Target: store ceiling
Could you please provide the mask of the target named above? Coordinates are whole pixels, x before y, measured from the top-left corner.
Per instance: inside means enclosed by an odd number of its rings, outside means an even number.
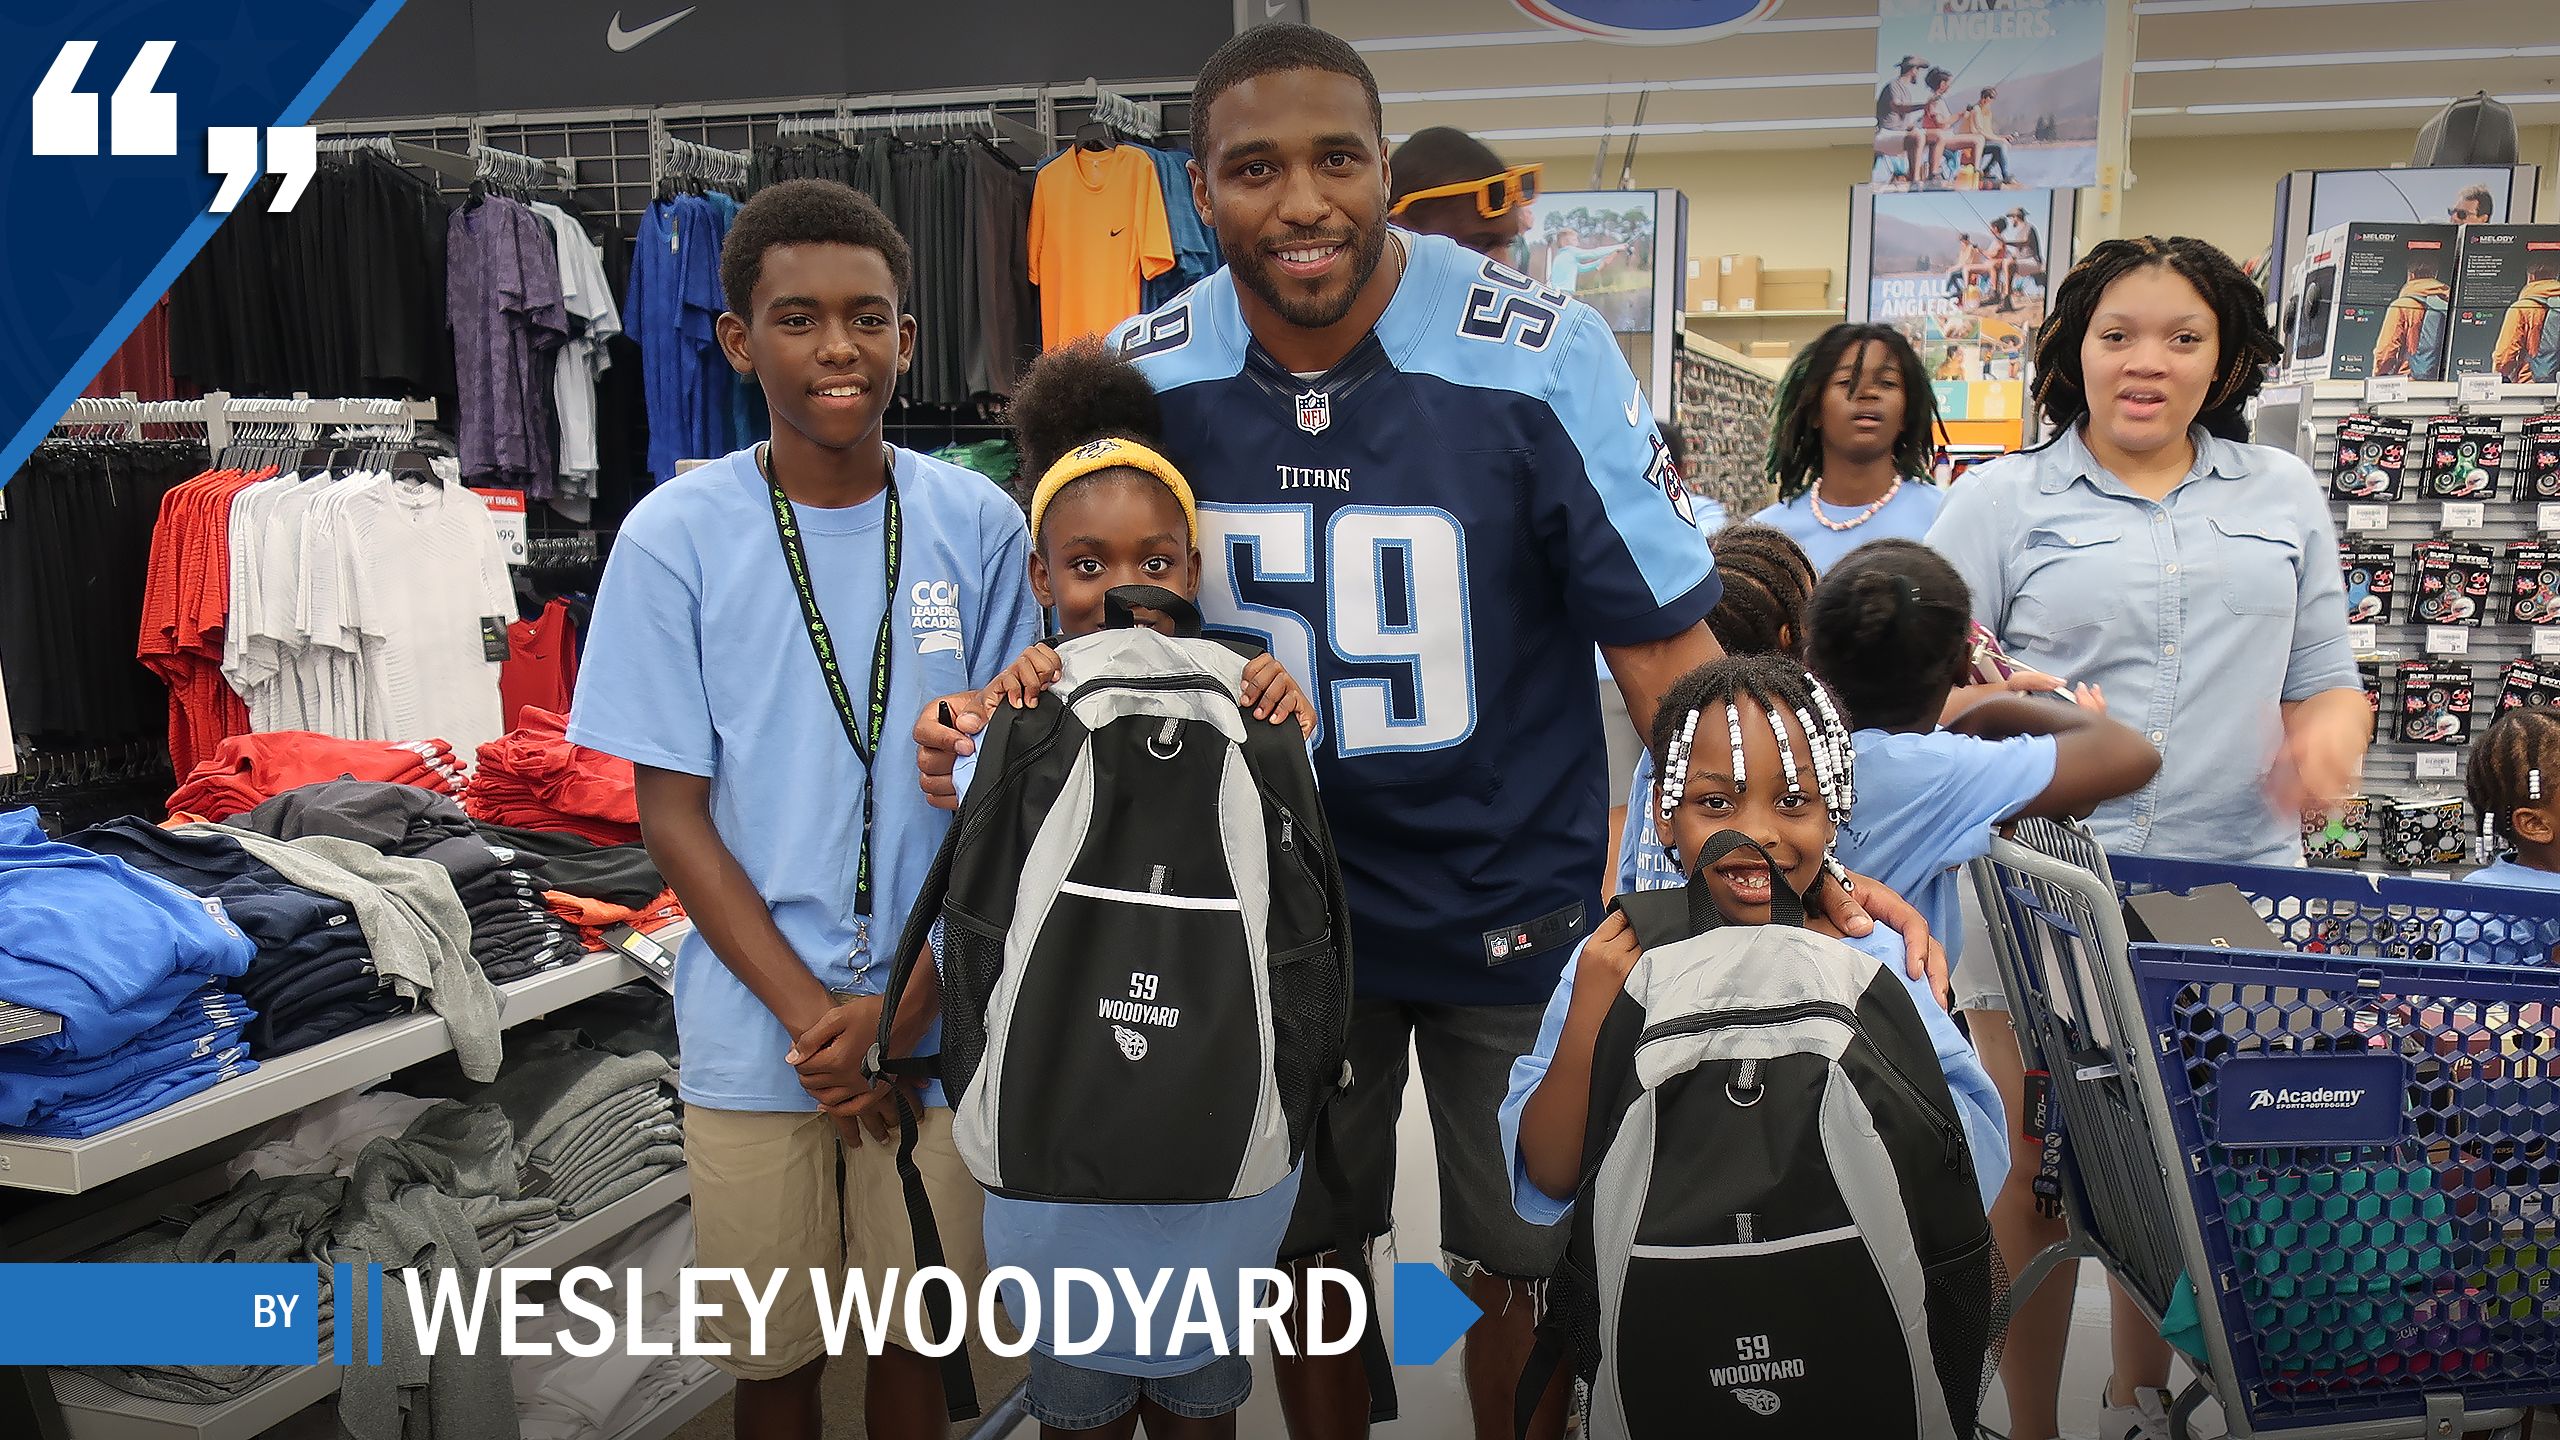
[[[1536,24],[1510,0],[1310,0],[1313,21],[1360,44],[1381,83],[1390,134],[1443,123],[1501,137],[1506,153],[1588,149],[1605,116],[1623,136],[1646,89],[1642,147],[1648,152],[1863,144],[1873,107],[1876,0],[1786,0],[1758,27],[1702,44],[1660,47],[1616,45],[1572,37]],[[2442,99],[2487,90],[2514,103],[2520,126],[2560,123],[2560,0],[2139,0],[2135,135],[2160,136],[2351,129],[2415,130]]]

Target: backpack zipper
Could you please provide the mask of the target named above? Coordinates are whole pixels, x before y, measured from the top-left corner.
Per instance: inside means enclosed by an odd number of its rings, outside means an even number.
[[[1756,1028],[1784,1024],[1799,1019],[1819,1017],[1837,1020],[1859,1035],[1853,1009],[1828,1001],[1810,1001],[1772,1007],[1688,1016],[1646,1027],[1638,1036],[1638,1049],[1658,1040],[1733,1028]],[[1889,1083],[1912,1101],[1937,1129],[1942,1139],[1942,1158],[1950,1171],[1961,1172],[1970,1169],[1959,1123],[1931,1099],[1883,1049],[1869,1041],[1868,1047]]]

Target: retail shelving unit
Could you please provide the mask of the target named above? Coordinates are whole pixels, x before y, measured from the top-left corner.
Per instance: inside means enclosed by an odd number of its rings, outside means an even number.
[[[1773,499],[1764,472],[1771,409],[1784,362],[1758,360],[1690,334],[1674,358],[1675,421],[1689,452],[1689,488],[1718,502],[1733,520],[1746,519]]]
[[[124,1394],[82,1374],[53,1371],[53,1382],[72,1440],[250,1440],[337,1391],[341,1370],[334,1363],[285,1368],[269,1380],[229,1401],[202,1405],[160,1402]],[[688,1176],[681,1168],[593,1215],[561,1227],[527,1243],[497,1263],[513,1268],[559,1268],[595,1251],[686,1197]]]
[[[2381,621],[2354,631],[2359,661],[2379,668],[2380,723],[2365,768],[2363,794],[2371,798],[2443,803],[2461,800],[2470,745],[2417,744],[2400,740],[2398,722],[2402,698],[2398,667],[2404,661],[2431,660],[2467,669],[2475,696],[2468,734],[2475,739],[2492,722],[2508,663],[2535,658],[2541,645],[2545,665],[2560,672],[2560,627],[2516,624],[2508,619],[2514,570],[2509,546],[2525,539],[2560,541],[2560,503],[2529,496],[2523,422],[2560,410],[2560,387],[2501,385],[2466,402],[2456,382],[2407,382],[2404,397],[2371,402],[2366,381],[2321,381],[2271,387],[2262,394],[2256,439],[2300,455],[2328,494],[2335,463],[2339,422],[2359,414],[2408,421],[2414,428],[2401,499],[2390,503],[2329,498],[2340,547],[2388,547],[2397,563],[2397,584]],[[2416,585],[2413,546],[2437,539],[2481,545],[2495,555],[2486,613],[2478,626],[2442,627],[2411,619]],[[2430,425],[2440,418],[2495,419],[2503,429],[2506,451],[2493,498],[2469,502],[2430,498],[2424,493]],[[2382,809],[2376,804],[2368,826],[2368,857],[2358,868],[2441,876],[2461,873],[2469,862],[2395,866],[2384,861]],[[2459,652],[2441,644],[2446,629],[2461,630]],[[2477,836],[2479,817],[2465,812],[2465,832]]]

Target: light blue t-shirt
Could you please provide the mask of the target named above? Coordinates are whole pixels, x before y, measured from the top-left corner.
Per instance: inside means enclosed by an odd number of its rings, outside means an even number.
[[[1978,620],[2021,666],[2101,687],[2112,715],[2141,731],[2163,755],[2161,769],[2143,790],[2099,806],[2088,826],[2109,852],[2203,861],[2291,865],[2301,863],[2299,816],[2278,813],[2262,784],[2281,752],[2283,704],[2361,685],[2347,628],[2343,575],[2326,494],[2305,463],[2287,451],[2220,440],[2197,427],[2192,470],[2161,502],[2137,495],[2096,461],[2076,428],[2041,450],[2001,458],[1967,472],[1926,539],[1966,580]]]
[[[1876,540],[1890,538],[1924,541],[1948,497],[1935,484],[1906,478],[1896,493],[1873,517],[1843,532],[1820,524],[1812,512],[1812,491],[1758,512],[1751,519],[1784,531],[1803,548],[1817,575],[1824,574],[1854,549]],[[1826,505],[1824,514],[1841,518],[1840,507]]]
[[[878,993],[894,958],[881,953],[857,980],[855,892],[863,775],[818,667],[775,529],[769,492],[750,451],[739,451],[660,485],[625,520],[605,572],[581,666],[568,738],[639,764],[712,778],[711,815],[722,838],[771,907],[777,927],[831,993]],[[918,782],[908,730],[934,697],[984,687],[1038,634],[1038,615],[1026,575],[1027,530],[1019,506],[982,475],[900,449],[892,453],[902,517],[902,556],[894,593],[890,686],[875,795],[873,945],[884,950],[899,938],[950,817],[929,805]],[[695,932],[678,954],[674,1003],[684,1057],[679,1091],[686,1103],[720,1109],[802,1112],[816,1107],[784,1058],[792,1038]],[[858,720],[864,717],[884,596],[884,497],[841,510],[793,507],[819,602],[841,657]]]
[[[2448,913],[2439,923],[2445,930],[2434,957],[2438,960],[2476,964],[2521,965],[2548,965],[2555,945],[2560,945],[2560,919],[2533,918],[2511,911],[2504,915],[2482,912]],[[2519,864],[2512,856],[2501,856],[2495,863],[2466,875],[2464,884],[2560,892],[2560,874]]]
[[[2004,1183],[2010,1166],[2000,1097],[1972,1049],[1925,981],[1907,976],[1905,947],[1897,934],[1880,925],[1868,937],[1843,940],[1903,982],[1923,1022],[1948,1083],[1970,1152],[1983,1204],[1988,1208]],[[1509,1160],[1514,1211],[1531,1224],[1554,1225],[1571,1212],[1573,1199],[1546,1196],[1527,1176],[1519,1145],[1521,1120],[1529,1099],[1546,1076],[1571,1005],[1581,946],[1577,946],[1544,1013],[1533,1051],[1515,1062],[1499,1115],[1500,1141]]]
[[[1833,852],[1844,866],[1893,890],[1919,909],[1947,951],[1950,967],[1960,958],[1959,867],[1987,854],[1995,825],[2013,817],[2052,783],[2057,763],[2057,743],[2051,736],[2026,736],[1994,741],[1939,730],[1913,735],[1866,728],[1853,734],[1856,800],[1853,814],[1838,830]]]
[[[1220,1203],[1176,1205],[1069,1204],[1019,1200],[991,1193],[985,1199],[983,1232],[990,1270],[1013,1265],[1033,1276],[1044,1296],[1036,1348],[1076,1368],[1145,1377],[1185,1374],[1218,1358],[1205,1336],[1186,1334],[1183,1348],[1167,1352],[1191,1271],[1205,1272],[1232,1353],[1241,1341],[1241,1318],[1234,1303],[1241,1270],[1273,1266],[1298,1196],[1304,1163],[1260,1195]],[[1090,1295],[1049,1283],[1052,1272],[1069,1268],[1099,1271],[1114,1288],[1112,1329],[1099,1350],[1085,1355],[1057,1356],[1060,1336],[1090,1337],[1098,1317]],[[1163,1271],[1167,1277],[1147,1328],[1147,1354],[1139,1355],[1136,1307],[1109,1272],[1125,1267],[1142,1297]],[[975,755],[955,761],[955,789],[965,797],[977,766]],[[1018,1325],[1024,1318],[1019,1286],[1001,1286],[1009,1312]],[[1062,1315],[1053,1303],[1064,1290],[1070,1303]]]

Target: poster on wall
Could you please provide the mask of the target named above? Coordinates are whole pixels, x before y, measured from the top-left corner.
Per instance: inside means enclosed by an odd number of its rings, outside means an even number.
[[[2046,317],[2050,288],[2070,251],[2071,195],[2049,190],[1991,192],[1918,192],[1861,186],[1853,203],[1850,319],[1890,325],[1904,333],[1918,350],[1945,420],[2016,423],[2025,415],[2032,337]]]
[[[2104,0],[1880,0],[1874,183],[1905,189],[2056,189],[2096,184],[2098,127],[2106,30]]]
[[[1514,243],[1513,265],[1529,276],[1596,309],[1615,332],[1648,332],[1655,328],[1655,259],[1658,235],[1658,198],[1655,191],[1545,191],[1533,201],[1529,229]]]

